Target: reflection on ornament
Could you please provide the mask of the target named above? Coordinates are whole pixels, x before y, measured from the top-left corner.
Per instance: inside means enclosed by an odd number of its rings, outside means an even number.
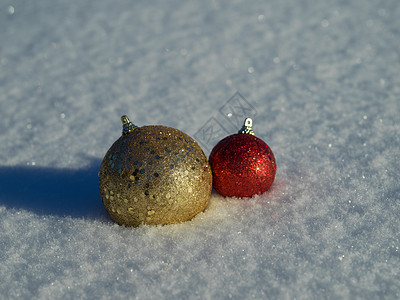
[[[250,197],[256,194],[260,194],[268,190],[274,181],[276,170],[276,164],[274,156],[271,150],[267,144],[259,138],[255,137],[252,128],[252,119],[246,118],[243,126],[238,134],[230,135],[219,142],[212,150],[209,160],[211,165],[213,176],[213,186],[216,191],[223,196],[232,197]]]
[[[212,173],[206,157],[199,145],[188,135],[174,128],[162,126],[148,126],[138,127],[130,122],[126,115],[121,118],[123,125],[123,134],[111,147],[106,154],[101,165],[99,173],[99,184],[100,194],[105,207],[112,219],[118,224],[128,226],[137,226],[142,223],[160,225],[182,222],[190,219],[204,210],[208,203],[210,197],[212,185]]]

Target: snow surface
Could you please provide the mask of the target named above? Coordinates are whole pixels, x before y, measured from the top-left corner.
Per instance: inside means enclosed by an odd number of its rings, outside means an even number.
[[[103,0],[99,1],[1,0],[0,8],[0,299],[134,299],[251,299],[396,299],[400,298],[400,189],[399,185],[400,165],[400,1],[181,1],[137,1]],[[268,193],[245,200],[223,198],[213,192],[208,209],[189,222],[169,226],[126,228],[114,224],[105,213],[98,191],[97,174],[103,155],[121,133],[120,115],[127,114],[138,125],[159,124],[177,128],[193,136],[213,118],[226,127],[227,122],[219,109],[238,91],[255,108],[254,127],[257,136],[265,140],[274,152],[278,167],[276,181]],[[232,125],[222,135],[235,132]],[[204,148],[208,156],[211,141]]]

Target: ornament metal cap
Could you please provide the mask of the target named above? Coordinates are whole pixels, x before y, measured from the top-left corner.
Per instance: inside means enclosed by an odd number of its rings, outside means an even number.
[[[128,116],[124,115],[121,118],[122,123],[123,125],[122,134],[125,135],[126,135],[134,131],[138,127],[129,120]]]
[[[250,118],[246,118],[244,121],[243,127],[237,132],[240,133],[253,135],[255,135],[252,128],[252,119]]]

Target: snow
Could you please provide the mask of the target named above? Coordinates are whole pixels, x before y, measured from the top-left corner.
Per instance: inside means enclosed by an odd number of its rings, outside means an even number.
[[[400,6],[397,1],[220,1],[180,2],[104,0],[94,1],[4,0],[0,5],[0,299],[127,299],[230,299],[324,299],[377,298],[396,299],[400,297],[400,191],[399,186],[400,150],[400,53]],[[116,225],[107,216],[98,192],[97,172],[104,154],[121,133],[120,116],[126,114],[138,125],[158,124],[177,128],[198,139],[200,129],[211,124],[223,127],[216,137],[202,144],[207,156],[217,140],[238,130],[224,115],[226,104],[237,92],[250,104],[255,133],[272,147],[278,166],[276,180],[269,192],[249,199],[224,198],[213,192],[208,209],[189,222],[167,226],[127,228]]]

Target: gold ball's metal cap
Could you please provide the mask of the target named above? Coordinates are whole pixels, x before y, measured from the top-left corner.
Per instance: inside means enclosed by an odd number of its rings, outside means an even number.
[[[126,135],[134,131],[138,127],[129,120],[128,116],[124,115],[121,118],[122,123],[123,125],[122,134],[125,135]]]

